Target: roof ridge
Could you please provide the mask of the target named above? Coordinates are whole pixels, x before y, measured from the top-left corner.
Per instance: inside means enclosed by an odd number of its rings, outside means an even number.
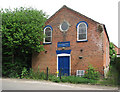
[[[76,13],[81,15],[82,16],[87,18],[94,22],[99,23],[97,24],[102,24],[98,22],[82,14],[70,8],[65,5],[63,5],[59,10],[54,13],[51,17],[47,19],[47,21],[51,19],[55,14],[61,10],[61,9],[66,8]]]
[[[82,16],[83,16],[99,24],[102,24],[96,21],[91,18],[90,18],[85,15],[84,15],[77,11],[70,8],[66,6],[66,8],[67,8],[81,15]]]

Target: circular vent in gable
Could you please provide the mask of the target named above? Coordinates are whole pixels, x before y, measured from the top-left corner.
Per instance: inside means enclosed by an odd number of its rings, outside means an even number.
[[[65,21],[63,21],[60,25],[60,30],[64,32],[65,30],[66,32],[69,28],[69,23]]]

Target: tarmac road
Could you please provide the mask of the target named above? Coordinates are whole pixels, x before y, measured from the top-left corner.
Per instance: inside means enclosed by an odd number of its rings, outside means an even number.
[[[115,87],[99,86],[95,85],[76,84],[64,83],[55,83],[48,81],[36,81],[32,80],[18,79],[7,79],[9,78],[5,79],[6,78],[2,79],[2,90],[119,90],[117,89],[119,88]]]

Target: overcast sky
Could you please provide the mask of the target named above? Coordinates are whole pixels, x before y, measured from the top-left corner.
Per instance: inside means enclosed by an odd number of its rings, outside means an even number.
[[[47,13],[47,15],[51,16],[59,9],[64,5],[68,6],[69,7],[78,12],[79,12],[84,15],[91,18],[96,21],[100,23],[105,24],[110,41],[114,43],[114,44],[118,46],[118,3],[120,0],[1,0],[0,4],[0,8],[13,8],[11,9],[18,7],[31,7],[39,9],[37,10],[42,10]]]

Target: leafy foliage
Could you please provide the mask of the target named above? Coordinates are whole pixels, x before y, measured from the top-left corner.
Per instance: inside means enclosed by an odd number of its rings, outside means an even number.
[[[60,82],[60,78],[53,75],[54,76],[51,76],[50,80],[53,82],[59,83]]]
[[[119,78],[120,78],[118,70],[117,71],[116,66],[117,65],[113,64],[109,66],[109,70],[107,74],[107,78],[105,78],[102,80],[98,82],[98,84],[105,85],[113,86],[117,86],[120,85],[120,83]]]
[[[119,57],[115,57],[117,56],[116,53],[114,44],[111,42],[110,43],[109,49],[110,53],[109,51],[110,59],[110,64],[109,68],[110,66],[109,71],[107,75],[109,77],[107,79],[103,81],[103,84],[107,84],[116,85],[120,85],[120,58]]]
[[[44,50],[43,45],[41,43],[43,40],[44,35],[43,34],[43,28],[45,24],[46,18],[47,17],[43,11],[41,11],[31,8],[26,8],[20,7],[22,8],[17,8],[13,10],[9,9],[2,9],[0,10],[2,15],[2,48],[3,60],[3,67],[10,68],[5,66],[4,67],[4,63],[9,62],[9,64],[14,64],[16,62],[21,61],[21,65],[23,62],[27,65],[29,65],[28,67],[32,66],[31,65],[31,61],[32,53],[35,52],[39,52]],[[7,71],[3,68],[3,71],[5,72]],[[6,74],[5,76],[7,76]]]
[[[116,69],[116,73],[118,73],[118,77],[117,75],[118,79],[117,82],[120,87],[120,57],[118,57],[114,60],[116,60],[116,64],[115,65]]]
[[[42,45],[40,43],[43,39],[43,34],[42,29],[44,25],[45,20],[46,22],[45,14],[41,11],[36,10],[32,8],[25,8],[21,7],[20,9],[16,8],[14,11],[6,9],[5,11],[2,11],[2,31],[3,35],[2,33],[3,39],[3,46],[5,46],[10,49],[15,51],[15,49],[19,48],[21,52],[29,53],[34,51],[39,52],[42,50],[43,50]]]
[[[110,49],[109,53],[110,57],[114,57],[112,56],[116,55],[116,52],[114,48],[115,48],[115,47],[112,42],[110,42],[109,51]]]
[[[61,82],[67,82],[77,84],[83,83],[86,84],[90,83],[93,84],[97,82],[96,80],[89,79],[81,77],[71,76],[62,76]]]
[[[110,64],[115,63],[116,54],[115,47],[112,42],[110,42],[109,51],[110,59],[110,63],[112,63]]]
[[[88,65],[88,70],[86,70],[86,74],[83,76],[86,78],[95,80],[99,80],[100,79],[100,75],[98,71],[94,70],[96,69],[90,65],[89,67]]]
[[[28,76],[28,72],[26,68],[24,67],[21,74],[21,78],[27,78]]]
[[[30,68],[29,70],[25,67],[24,67],[21,74],[21,78],[29,79],[40,80],[45,80],[46,78],[46,74],[43,72],[39,72],[39,68],[36,72],[34,71],[32,71],[34,70]]]
[[[117,57],[116,60],[116,68],[120,73],[120,57]]]
[[[82,83],[88,84],[87,83],[93,84],[97,83],[97,80],[89,79],[83,77],[69,76],[62,76],[60,80],[60,77],[56,77],[56,75],[48,75],[48,80],[49,80],[53,82],[60,83],[58,82],[62,82],[66,83],[65,82],[77,84]],[[21,78],[31,79],[38,80],[46,80],[47,76],[47,74],[43,72],[39,72],[39,67],[38,70],[35,72],[34,73],[33,69],[28,70],[25,68],[24,67],[22,72],[21,76],[22,74]]]
[[[23,69],[22,68],[27,66],[23,63],[21,65],[21,62],[16,62],[13,64],[10,62],[4,62],[3,65],[4,66],[2,72],[3,76],[8,77],[17,78],[22,76],[20,76],[21,74]]]

